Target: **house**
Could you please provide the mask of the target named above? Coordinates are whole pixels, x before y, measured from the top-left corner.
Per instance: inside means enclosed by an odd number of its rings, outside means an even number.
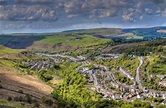
[[[165,99],[166,99],[166,94],[162,94],[162,98]]]
[[[159,82],[159,85],[166,86],[166,81],[161,81],[163,82]]]
[[[130,90],[130,88],[125,86],[123,86],[122,89],[123,92],[129,92]]]
[[[140,95],[137,95],[137,99],[143,99],[144,97]]]
[[[149,89],[145,87],[144,89],[143,87],[143,92],[148,93],[149,91]]]
[[[166,76],[164,75],[157,75],[158,79],[159,77],[161,81],[162,80],[165,78],[166,78]]]
[[[95,71],[92,69],[93,70],[88,70],[87,73],[90,74],[94,74]]]
[[[165,100],[160,104],[166,105],[166,100]]]
[[[89,83],[94,83],[94,80],[92,75],[90,73],[89,75]]]
[[[82,72],[83,70],[83,68],[82,67],[78,67],[77,70],[77,71]]]
[[[112,95],[112,98],[115,100],[121,100],[123,98],[121,94],[114,94],[116,95]]]
[[[136,88],[134,87],[130,89],[130,92],[135,93],[136,92]]]

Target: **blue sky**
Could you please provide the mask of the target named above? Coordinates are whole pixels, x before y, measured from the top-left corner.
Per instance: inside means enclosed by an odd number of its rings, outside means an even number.
[[[0,33],[26,32],[56,32],[60,31],[77,29],[100,28],[128,28],[147,27],[162,26],[166,26],[166,0],[0,0]]]

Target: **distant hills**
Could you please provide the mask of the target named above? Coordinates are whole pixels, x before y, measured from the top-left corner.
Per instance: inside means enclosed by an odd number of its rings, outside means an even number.
[[[125,37],[127,39],[140,39],[149,40],[162,38],[166,38],[166,27],[154,27],[150,28],[133,28],[129,29],[115,28],[103,28],[89,29],[73,30],[63,32],[66,33],[85,33],[97,35],[101,37],[109,38],[113,38],[117,36],[118,37],[124,38]]]
[[[0,45],[1,45],[16,49],[23,49],[28,47],[32,45],[37,41],[41,41],[42,42],[42,40],[48,38],[51,40],[55,40],[57,37],[61,39],[61,40],[65,40],[69,38],[70,36],[76,38],[76,40],[83,41],[82,38],[86,35],[93,36],[91,37],[92,41],[94,39],[92,37],[103,39],[113,40],[115,42],[123,42],[127,40],[131,41],[136,40],[147,40],[162,39],[166,38],[166,27],[155,27],[151,28],[134,28],[130,29],[112,28],[104,28],[88,29],[74,30],[66,31],[59,33],[19,33],[4,35],[0,35]],[[71,43],[74,41],[71,39],[67,40]],[[59,44],[62,41],[58,41]],[[38,44],[40,45],[41,44],[45,44],[43,43]],[[48,43],[50,44],[49,41]]]

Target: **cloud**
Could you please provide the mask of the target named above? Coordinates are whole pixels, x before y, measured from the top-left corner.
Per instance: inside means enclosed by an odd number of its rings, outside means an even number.
[[[7,4],[6,0],[0,0],[0,5],[4,5]]]
[[[53,4],[55,0],[15,0],[16,5],[17,4],[21,4],[32,5],[49,5]]]
[[[127,2],[125,2],[125,0],[116,1],[114,0],[67,0],[69,1],[65,2],[64,7],[64,11],[65,9],[66,14],[70,15],[71,14],[76,15],[80,15],[84,16],[88,18],[97,18],[112,17],[116,16],[120,11],[121,9],[119,8],[123,8],[127,6]]]
[[[56,21],[57,19],[56,15],[56,11],[53,9],[46,6],[40,5],[31,5],[33,6],[20,5],[16,4],[18,5],[1,6],[0,9],[0,20],[11,21],[35,21],[39,20],[48,21]]]
[[[145,15],[154,15],[159,14],[163,16],[166,16],[166,0],[114,0],[0,0],[0,20],[7,21],[50,21],[54,21],[54,22],[61,18],[68,20],[68,18],[77,17],[81,17],[87,19],[94,19],[112,17],[121,17],[123,21],[127,22],[131,22],[144,19]]]

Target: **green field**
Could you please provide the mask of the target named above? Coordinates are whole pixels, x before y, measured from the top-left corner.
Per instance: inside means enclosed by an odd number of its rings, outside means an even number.
[[[26,106],[22,106],[21,103],[11,102],[1,99],[0,100],[0,108],[28,108]]]
[[[62,51],[76,53],[83,53],[87,52],[91,51],[89,52],[94,52],[94,50],[96,50],[100,48],[102,48],[106,45],[112,42],[110,39],[103,39],[95,37],[91,35],[72,35],[68,36],[64,35],[59,35],[61,36],[51,36],[46,38],[42,40],[37,42],[38,44],[39,42],[39,46],[37,47],[40,47],[40,45],[44,45],[49,46],[50,49],[46,49],[44,50],[48,50],[52,49],[52,51],[56,51],[57,52]],[[35,48],[35,44],[34,46],[32,45],[33,48]]]
[[[156,74],[162,74],[166,75],[166,67],[165,62],[166,64],[166,58],[165,58],[158,56],[152,55],[154,56],[150,56],[150,62],[151,60],[149,68],[149,73]]]
[[[0,45],[0,55],[13,54],[15,54],[21,51],[23,51],[18,49],[13,49],[5,47]]]
[[[81,36],[77,35],[79,36],[55,36],[47,37],[47,38],[40,41],[50,44],[55,44],[59,43],[71,45],[83,46],[87,47],[88,46],[92,46],[102,44],[109,42],[111,41],[107,39],[102,39],[94,37],[91,35],[79,35]]]

